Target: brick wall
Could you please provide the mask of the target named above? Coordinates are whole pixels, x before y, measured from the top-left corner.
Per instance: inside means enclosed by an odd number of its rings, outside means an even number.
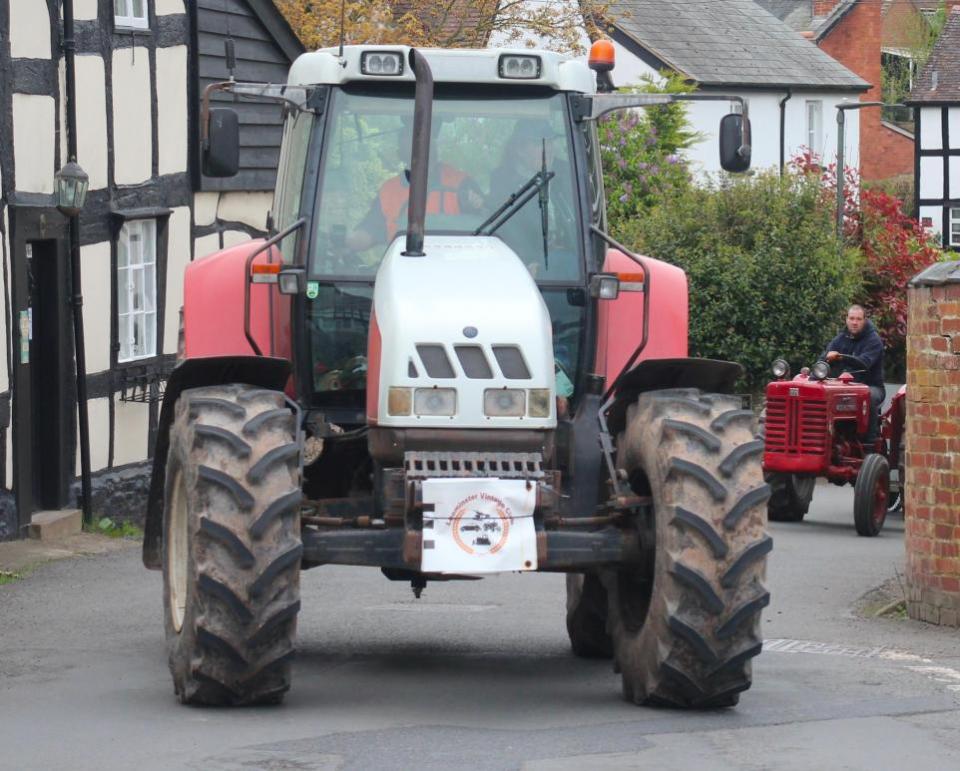
[[[881,70],[881,49],[884,30],[881,2],[857,3],[818,45],[826,53],[871,84],[871,89],[861,95],[861,101],[882,101]],[[903,174],[912,174],[914,165],[913,145],[910,140],[883,126],[879,107],[860,109],[860,149],[861,175],[864,180],[879,180]]]
[[[912,618],[948,626],[960,626],[960,262],[935,264],[914,279],[908,291],[906,488],[905,509],[908,600],[908,613]]]

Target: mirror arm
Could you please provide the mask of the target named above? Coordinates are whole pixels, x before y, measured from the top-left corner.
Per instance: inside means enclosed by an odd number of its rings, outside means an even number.
[[[747,157],[750,152],[750,139],[748,127],[749,114],[747,101],[740,95],[691,93],[689,94],[605,94],[595,95],[591,100],[589,111],[585,110],[579,118],[580,121],[594,121],[616,110],[663,105],[680,102],[697,102],[716,101],[731,102],[740,105],[743,122],[741,133],[741,146],[737,153],[742,157]]]

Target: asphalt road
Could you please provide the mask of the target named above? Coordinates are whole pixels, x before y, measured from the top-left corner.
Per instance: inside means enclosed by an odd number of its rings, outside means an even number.
[[[772,525],[775,547],[768,569],[773,600],[763,619],[767,648],[754,664],[754,686],[734,709],[699,713],[632,707],[619,699],[619,682],[607,662],[581,661],[570,655],[563,622],[563,576],[506,576],[467,583],[431,584],[418,602],[405,584],[387,582],[376,570],[325,567],[304,574],[299,655],[294,667],[294,687],[282,707],[227,710],[188,708],[175,703],[164,654],[160,575],[141,569],[138,550],[50,563],[19,583],[0,587],[0,769],[481,769],[850,769],[960,769],[960,633],[903,620],[866,620],[853,611],[866,592],[903,571],[902,519],[893,519],[878,539],[857,538],[852,525],[852,490],[819,486],[808,521],[800,525]]]

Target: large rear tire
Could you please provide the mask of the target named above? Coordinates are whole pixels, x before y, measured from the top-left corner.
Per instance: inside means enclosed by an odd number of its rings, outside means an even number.
[[[612,654],[612,641],[607,630],[607,607],[608,601],[606,592],[598,576],[593,573],[571,573],[566,575],[567,599],[566,624],[573,654],[583,658],[610,658]]]
[[[754,417],[733,397],[702,394],[693,388],[645,393],[628,410],[626,430],[617,439],[617,466],[625,471],[635,493],[652,495],[654,506],[653,547],[642,565],[603,573],[609,600],[609,624],[626,700],[686,708],[733,706],[752,682],[751,659],[761,651],[760,612],[770,601],[764,582],[766,559],[773,542],[766,532],[766,503],[770,492],[761,475],[762,441],[754,439]]]
[[[280,393],[241,385],[186,389],[178,400],[171,431],[166,473],[163,551],[164,614],[168,657],[176,695],[182,703],[224,705],[278,703],[289,687],[297,614],[300,608],[299,573],[302,548],[299,532],[299,452],[293,418]]]
[[[793,474],[777,472],[773,472],[764,475],[771,488],[771,495],[768,505],[768,516],[771,521],[784,522],[799,522],[803,520],[808,511],[814,493],[816,478],[809,476],[798,476]]]
[[[875,453],[866,456],[862,464],[854,486],[854,518],[856,530],[859,536],[872,537],[878,535],[883,527],[888,510],[889,486],[889,463],[883,455]]]

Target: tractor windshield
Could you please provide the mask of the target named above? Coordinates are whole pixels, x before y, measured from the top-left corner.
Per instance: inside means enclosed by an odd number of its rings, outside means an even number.
[[[505,88],[452,88],[438,83],[433,110],[426,224],[426,233],[471,235],[539,172],[550,181],[536,186],[524,204],[498,227],[488,223],[483,232],[495,231],[517,254],[538,281],[576,281],[581,274],[572,160],[562,95],[555,92]],[[334,92],[327,132],[317,207],[312,275],[369,276],[375,273],[388,245],[406,230],[413,113],[413,91],[353,86]]]

